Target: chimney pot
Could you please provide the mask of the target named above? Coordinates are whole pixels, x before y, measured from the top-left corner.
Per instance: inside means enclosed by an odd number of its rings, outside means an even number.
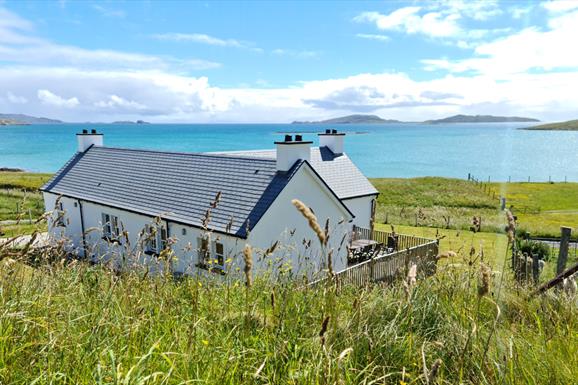
[[[92,134],[96,134],[97,133],[96,129],[92,129],[91,132]]]
[[[302,141],[302,135],[295,135],[295,141],[300,142]]]
[[[88,132],[88,130],[87,129],[83,129],[82,132],[83,134],[87,134]]]
[[[291,142],[292,140],[292,136],[290,135],[285,135],[285,142]]]

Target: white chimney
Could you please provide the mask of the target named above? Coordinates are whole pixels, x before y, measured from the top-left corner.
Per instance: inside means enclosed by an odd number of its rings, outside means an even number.
[[[334,154],[338,155],[343,154],[344,150],[344,141],[345,133],[338,133],[336,129],[330,130],[331,129],[326,129],[325,133],[318,134],[319,138],[319,147],[326,147],[330,149]]]
[[[303,141],[302,136],[300,135],[295,135],[295,141],[291,135],[285,135],[285,140],[281,142],[275,142],[276,146],[276,159],[277,171],[285,172],[289,170],[297,161],[302,160],[310,161],[310,147],[312,143],[311,141]]]
[[[78,152],[85,152],[88,148],[92,146],[101,147],[103,146],[103,134],[97,133],[95,129],[92,129],[90,133],[85,128],[82,133],[76,134],[77,138],[78,146]]]

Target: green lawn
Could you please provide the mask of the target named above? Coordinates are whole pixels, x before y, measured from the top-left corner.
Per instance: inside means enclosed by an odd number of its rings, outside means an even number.
[[[469,261],[470,252],[474,249],[474,258],[477,257],[496,267],[501,267],[504,261],[506,254],[507,240],[505,234],[481,232],[476,233],[469,231],[449,229],[440,229],[425,227],[419,227],[400,225],[393,225],[396,233],[412,235],[433,239],[440,238],[440,252],[453,251],[459,255],[458,261],[447,261],[450,262],[465,262]],[[376,230],[387,231],[391,231],[391,225],[376,224]]]

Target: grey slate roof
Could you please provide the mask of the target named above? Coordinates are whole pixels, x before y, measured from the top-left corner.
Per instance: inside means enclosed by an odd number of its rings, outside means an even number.
[[[312,147],[310,162],[312,166],[322,178],[341,200],[366,195],[379,194],[376,189],[354,164],[346,154],[336,155],[326,147]],[[276,157],[276,150],[262,150],[221,152],[212,154],[227,154],[237,156],[244,156],[254,158],[270,159],[274,160]]]
[[[246,238],[246,229],[254,226],[303,163],[298,161],[288,173],[277,173],[275,160],[260,157],[165,152],[101,147],[92,147],[84,153],[76,153],[41,190],[153,216],[160,215],[166,219],[201,227],[204,215],[219,191],[222,195],[219,206],[211,212],[210,229]],[[232,217],[232,226],[227,227]]]

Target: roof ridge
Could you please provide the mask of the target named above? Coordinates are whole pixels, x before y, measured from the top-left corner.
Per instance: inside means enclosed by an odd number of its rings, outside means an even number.
[[[274,162],[274,160],[266,158],[261,157],[241,156],[234,156],[230,154],[226,153],[194,152],[181,152],[160,150],[150,149],[141,149],[122,147],[98,146],[93,146],[85,152],[88,152],[94,149],[104,149],[125,151],[136,152],[144,152],[161,154],[172,155],[181,155],[196,156],[216,158],[224,158],[246,160],[252,160],[261,161],[269,163]]]

